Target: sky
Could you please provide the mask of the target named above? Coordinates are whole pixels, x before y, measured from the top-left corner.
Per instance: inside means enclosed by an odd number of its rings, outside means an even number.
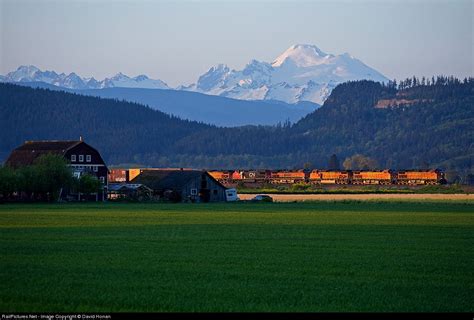
[[[230,68],[241,69],[252,59],[270,62],[293,44],[314,44],[325,52],[334,54],[349,53],[389,78],[401,79],[411,76],[453,75],[459,77],[474,76],[474,43],[473,0],[423,0],[281,1],[275,0],[240,1],[169,1],[55,0],[0,0],[0,74],[6,74],[21,65],[35,65],[41,69],[67,73],[74,72],[85,77],[93,76],[100,80],[120,72],[133,76],[144,74],[156,79],[160,79],[172,86],[194,83],[199,76],[218,63],[226,63]]]

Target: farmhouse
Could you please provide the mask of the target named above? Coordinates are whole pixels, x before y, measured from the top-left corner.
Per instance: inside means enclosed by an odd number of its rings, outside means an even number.
[[[103,183],[103,190],[98,195],[98,199],[107,200],[108,173],[108,169],[103,159],[98,151],[94,148],[87,144],[81,138],[77,141],[59,141],[55,140],[41,141],[27,141],[22,145],[12,151],[11,155],[6,159],[5,165],[15,168],[34,164],[35,160],[42,155],[51,154],[63,156],[68,161],[74,176],[78,178],[84,174],[89,174],[97,177]]]
[[[226,201],[225,187],[206,172],[197,170],[166,169],[162,170],[151,169],[140,169],[140,173],[131,180],[131,183],[145,185],[153,190],[154,194],[166,199],[173,201],[210,202]]]

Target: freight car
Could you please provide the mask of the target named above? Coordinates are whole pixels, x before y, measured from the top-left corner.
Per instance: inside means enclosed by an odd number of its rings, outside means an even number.
[[[403,185],[429,185],[442,184],[446,183],[445,177],[443,172],[439,170],[420,170],[414,171],[398,171],[395,175],[396,184]]]
[[[352,184],[359,185],[375,184],[388,185],[393,183],[394,181],[393,173],[389,170],[384,170],[382,171],[353,171],[351,179]]]
[[[309,175],[309,183],[314,184],[351,184],[351,171],[333,171],[317,170],[313,170]]]
[[[306,181],[306,173],[302,170],[295,170],[293,171],[271,171],[270,182],[274,184],[286,184],[301,183]]]

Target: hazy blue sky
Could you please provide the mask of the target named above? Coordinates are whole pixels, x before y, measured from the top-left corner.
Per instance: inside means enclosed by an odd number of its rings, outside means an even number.
[[[68,73],[74,71],[83,76],[92,76],[101,79],[121,71],[131,76],[142,74],[161,79],[172,86],[194,82],[198,76],[217,63],[226,63],[232,68],[241,68],[252,59],[270,62],[290,46],[297,43],[315,44],[323,51],[335,54],[347,52],[391,78],[399,79],[410,75],[427,76],[439,74],[452,74],[460,77],[473,76],[473,28],[473,0],[435,1],[431,0],[367,1],[200,1],[48,1],[0,0],[0,74],[4,74],[24,64],[32,64],[44,69]]]

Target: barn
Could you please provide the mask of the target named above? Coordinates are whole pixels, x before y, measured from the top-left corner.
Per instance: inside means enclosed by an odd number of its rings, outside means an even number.
[[[130,181],[132,183],[145,185],[154,191],[155,196],[177,202],[215,202],[226,201],[225,187],[206,172],[198,170],[184,170],[176,169],[154,170],[141,169],[139,174]]]
[[[94,148],[86,143],[81,138],[78,140],[61,140],[27,141],[22,145],[13,150],[7,159],[5,165],[15,168],[32,165],[38,157],[48,154],[60,155],[66,159],[72,169],[73,175],[78,178],[84,174],[89,174],[97,177],[101,182],[103,186],[103,190],[97,196],[98,199],[105,201],[107,198],[108,174],[108,169],[100,153]]]

